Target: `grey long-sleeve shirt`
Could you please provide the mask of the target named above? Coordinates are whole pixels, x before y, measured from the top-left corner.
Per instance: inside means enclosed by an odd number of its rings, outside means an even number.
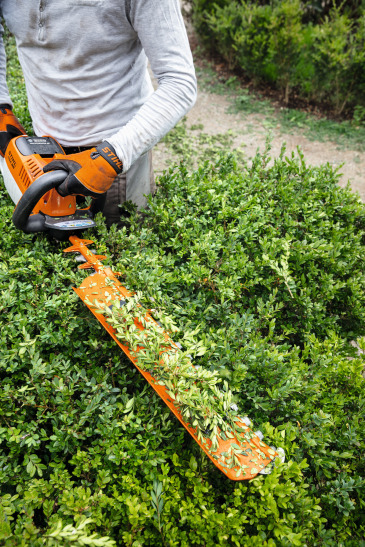
[[[192,58],[178,0],[0,0],[0,8],[9,30],[15,35],[19,59],[23,70],[34,131],[39,135],[51,135],[64,145],[93,146],[106,138],[114,147],[126,170],[144,153],[161,139],[193,105],[196,97],[196,81]],[[6,84],[5,55],[0,29],[0,103],[11,103]],[[154,93],[147,69],[147,57],[158,83],[158,88]]]

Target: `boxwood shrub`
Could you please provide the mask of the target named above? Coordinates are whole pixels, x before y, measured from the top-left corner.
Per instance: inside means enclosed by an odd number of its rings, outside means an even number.
[[[221,0],[214,2],[207,0],[190,0],[194,24],[200,39],[227,62],[229,68],[237,68],[256,83],[273,85],[282,92],[285,104],[289,103],[294,87],[296,96],[330,108],[336,116],[354,114],[357,121],[364,108],[365,16],[364,4],[347,2],[305,2],[297,0],[282,0],[255,2],[248,0]]]
[[[212,465],[71,289],[88,274],[78,271],[74,259],[62,254],[63,245],[43,235],[24,235],[11,226],[12,205],[3,190],[0,195],[0,279],[1,297],[0,378],[0,543],[11,546],[124,545],[208,546],[225,545],[360,545],[364,538],[364,358],[348,343],[355,338],[364,349],[364,245],[365,207],[354,193],[337,185],[337,175],[328,164],[318,169],[307,165],[301,155],[286,157],[284,149],[280,157],[271,161],[267,151],[242,167],[229,155],[204,164],[193,173],[182,165],[161,178],[158,192],[143,215],[132,213],[124,230],[106,229],[103,218],[97,217],[97,229],[89,233],[99,253],[108,255],[110,263],[130,290],[141,290],[145,305],[173,318],[178,329],[173,338],[186,346],[199,339],[206,348],[205,354],[194,359],[195,364],[218,372],[228,382],[242,414],[250,416],[269,444],[284,447],[287,462],[277,465],[272,474],[241,483],[230,482]]]

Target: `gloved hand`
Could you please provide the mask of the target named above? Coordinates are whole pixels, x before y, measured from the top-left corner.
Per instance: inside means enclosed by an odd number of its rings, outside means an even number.
[[[90,196],[93,198],[98,198],[110,188],[117,174],[121,173],[123,169],[123,163],[117,156],[114,149],[107,141],[104,141],[95,148],[78,153],[66,156],[61,154],[56,154],[55,159],[44,167],[43,171],[48,172],[52,170],[62,169],[68,172],[67,179],[56,189],[61,196],[74,195]]]
[[[5,104],[1,104],[0,107],[0,156],[4,157],[6,149],[11,139],[17,136],[23,135],[27,134],[24,129],[18,120],[13,113],[11,107]]]

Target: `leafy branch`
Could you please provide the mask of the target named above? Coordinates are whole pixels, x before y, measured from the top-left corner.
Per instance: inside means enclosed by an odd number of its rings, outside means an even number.
[[[164,547],[167,545],[165,539],[163,531],[163,527],[164,525],[161,521],[161,517],[164,505],[163,496],[163,484],[156,479],[153,482],[153,487],[151,492],[151,496],[152,500],[151,501],[152,505],[155,510],[154,517],[155,521],[157,521],[157,526],[161,536]]]
[[[267,254],[263,254],[262,257],[263,261],[271,267],[283,280],[290,294],[291,298],[295,298],[294,297],[290,288],[289,282],[295,283],[294,282],[290,275],[289,265],[290,249],[290,245],[291,241],[285,239],[282,243],[284,252],[279,262],[271,260]]]
[[[47,540],[46,547],[66,547],[70,546],[77,547],[81,546],[100,547],[115,547],[116,545],[115,541],[106,536],[104,537],[100,537],[95,533],[88,535],[86,528],[88,524],[93,523],[93,519],[88,518],[83,520],[75,527],[69,524],[63,527],[63,523],[60,519],[53,530],[44,536]]]

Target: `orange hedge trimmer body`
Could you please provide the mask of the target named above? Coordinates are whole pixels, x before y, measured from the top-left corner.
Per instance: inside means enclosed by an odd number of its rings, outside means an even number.
[[[198,431],[182,417],[179,407],[169,395],[165,386],[159,381],[138,362],[138,352],[133,352],[117,338],[115,329],[108,323],[103,314],[98,313],[92,302],[96,302],[102,306],[110,306],[110,302],[121,301],[131,296],[130,292],[122,285],[109,267],[105,267],[101,261],[107,257],[94,255],[86,246],[92,242],[75,236],[79,231],[94,225],[89,209],[77,210],[75,196],[61,197],[57,191],[57,187],[65,178],[66,174],[62,171],[53,171],[43,175],[43,166],[50,161],[55,153],[64,153],[58,142],[50,138],[17,137],[10,142],[5,155],[6,166],[1,165],[6,187],[17,206],[13,215],[13,221],[18,228],[28,232],[48,231],[59,239],[68,236],[73,245],[64,251],[80,253],[85,261],[79,269],[92,268],[95,272],[86,278],[75,291],[152,387],[216,466],[232,480],[240,480],[251,479],[268,466],[277,456],[277,452],[262,442],[258,436],[251,431],[241,418],[237,418],[236,425],[247,434],[247,441],[239,440],[235,437],[224,440],[218,431],[218,450],[211,451],[212,442],[208,436],[198,438]],[[226,464],[226,456],[232,446],[239,448],[238,464],[229,468]],[[165,339],[169,349],[177,353],[181,351],[166,332]],[[138,329],[144,330],[142,323],[136,317],[135,324]],[[153,317],[147,314],[147,321],[154,321]]]
[[[17,205],[13,215],[13,221],[16,227],[28,233],[32,233],[48,231],[58,239],[64,239],[69,232],[74,232],[95,226],[90,209],[78,209],[75,196],[61,197],[56,188],[65,180],[66,175],[65,171],[54,171],[50,173],[44,174],[43,167],[52,161],[55,154],[64,154],[63,149],[56,140],[50,137],[36,137],[20,136],[11,140],[5,152],[5,158],[2,162],[1,168],[7,190],[11,198]]]

